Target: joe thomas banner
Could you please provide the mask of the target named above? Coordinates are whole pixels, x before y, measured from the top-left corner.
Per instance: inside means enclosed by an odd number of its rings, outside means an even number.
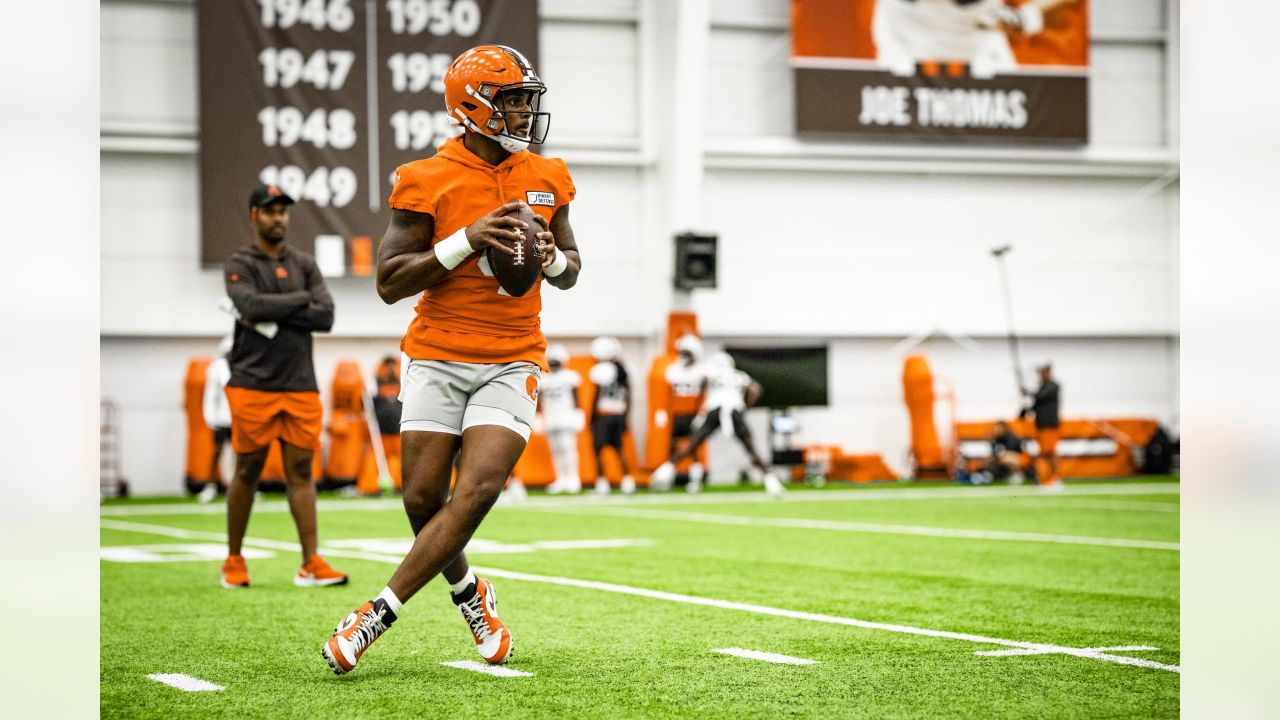
[[[792,64],[795,79],[797,131],[803,135],[992,142],[1079,144],[1088,142],[1088,87],[1089,65],[1088,0],[792,0]]]

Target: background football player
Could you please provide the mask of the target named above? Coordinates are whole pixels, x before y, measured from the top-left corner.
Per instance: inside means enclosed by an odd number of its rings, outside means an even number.
[[[611,488],[609,481],[604,475],[603,452],[605,448],[613,448],[621,461],[623,473],[619,489],[625,494],[635,493],[635,484],[631,469],[623,451],[623,442],[631,407],[631,392],[628,374],[621,361],[621,345],[615,337],[603,336],[593,340],[591,351],[596,363],[589,372],[589,378],[596,387],[591,416],[591,428],[593,447],[599,474],[595,484],[595,493],[608,494]]]
[[[578,434],[584,427],[584,419],[578,394],[582,379],[578,373],[566,367],[569,357],[568,351],[561,345],[553,345],[548,348],[546,356],[550,372],[542,379],[539,404],[545,423],[555,472],[555,481],[545,489],[550,494],[568,493],[575,494],[581,491],[581,483],[579,471]]]
[[[685,334],[676,341],[677,361],[667,366],[664,374],[670,393],[671,434],[668,455],[672,455],[693,441],[695,419],[703,403],[706,387],[704,370],[699,362],[702,352],[702,343],[695,335]],[[665,463],[651,478],[650,489],[659,491],[670,489],[676,482],[676,469],[672,463]],[[698,493],[702,488],[705,470],[695,455],[688,471],[687,493]]]
[[[447,112],[465,131],[441,145],[434,156],[399,166],[389,203],[393,217],[379,247],[376,283],[379,295],[387,304],[422,293],[402,344],[402,402],[403,502],[416,540],[382,591],[345,617],[321,652],[336,674],[352,671],[365,649],[401,616],[403,604],[441,572],[482,657],[488,663],[505,663],[513,649],[512,635],[498,617],[493,585],[473,573],[462,550],[497,499],[530,435],[546,341],[540,329],[541,281],[519,298],[501,292],[483,250],[514,254],[506,242],[521,242],[525,233],[537,233],[546,281],[563,290],[575,285],[581,264],[567,209],[576,192],[564,162],[527,152],[528,145],[544,140],[548,114],[538,111],[539,97],[547,90],[524,55],[508,46],[481,45],[463,53],[452,63],[444,77]],[[504,214],[519,208],[527,198],[542,227],[530,227]],[[450,497],[450,478],[456,459],[457,477]],[[509,200],[495,209],[495,199]]]
[[[760,386],[745,373],[736,369],[733,359],[728,353],[720,352],[709,357],[705,364],[706,394],[703,408],[697,419],[697,429],[690,444],[676,453],[655,471],[655,475],[673,475],[675,465],[696,453],[698,448],[717,430],[737,438],[746,452],[754,468],[761,473],[766,491],[774,497],[786,491],[779,477],[771,471],[756,452],[745,419],[744,410],[757,400],[761,392]]]

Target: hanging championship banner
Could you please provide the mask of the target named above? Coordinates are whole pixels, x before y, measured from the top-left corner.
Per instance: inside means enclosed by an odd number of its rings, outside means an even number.
[[[445,113],[443,76],[455,56],[478,44],[506,44],[519,50],[535,64],[539,61],[537,3],[521,0],[198,0],[200,163],[203,267],[220,267],[235,250],[253,239],[248,219],[248,192],[259,182],[275,185],[295,199],[287,235],[289,244],[315,254],[325,275],[371,275],[373,246],[387,227],[390,215],[386,204],[396,166],[432,155],[439,144],[460,132]]]
[[[797,132],[804,134],[870,138],[896,138],[961,141],[1086,143],[1088,139],[1088,0],[792,0],[792,66],[794,70]]]

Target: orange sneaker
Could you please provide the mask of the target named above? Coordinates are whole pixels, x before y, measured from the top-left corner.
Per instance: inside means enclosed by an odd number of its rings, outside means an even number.
[[[337,585],[342,585],[348,583],[348,575],[335,570],[319,555],[314,555],[311,559],[301,566],[294,578],[294,585],[301,587],[313,587]]]
[[[333,635],[322,649],[322,655],[336,674],[345,674],[353,669],[363,653],[396,619],[395,613],[388,607],[385,600],[377,599],[367,602],[346,616],[337,627]]]
[[[222,567],[221,584],[224,588],[250,587],[250,581],[244,557],[238,554],[228,556]]]
[[[501,621],[496,611],[496,595],[491,584],[486,579],[477,578],[475,593],[469,600],[458,603],[459,610],[470,628],[479,653],[484,660],[491,664],[503,664],[510,658],[513,650],[513,641],[510,633]]]

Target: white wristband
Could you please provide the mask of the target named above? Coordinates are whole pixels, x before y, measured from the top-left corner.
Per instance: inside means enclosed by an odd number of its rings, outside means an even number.
[[[557,250],[556,256],[552,263],[543,270],[543,274],[547,277],[556,277],[562,274],[567,269],[567,258],[564,253]]]
[[[474,251],[466,236],[466,228],[462,227],[447,238],[437,243],[434,248],[436,258],[446,269],[452,270],[469,257]]]

